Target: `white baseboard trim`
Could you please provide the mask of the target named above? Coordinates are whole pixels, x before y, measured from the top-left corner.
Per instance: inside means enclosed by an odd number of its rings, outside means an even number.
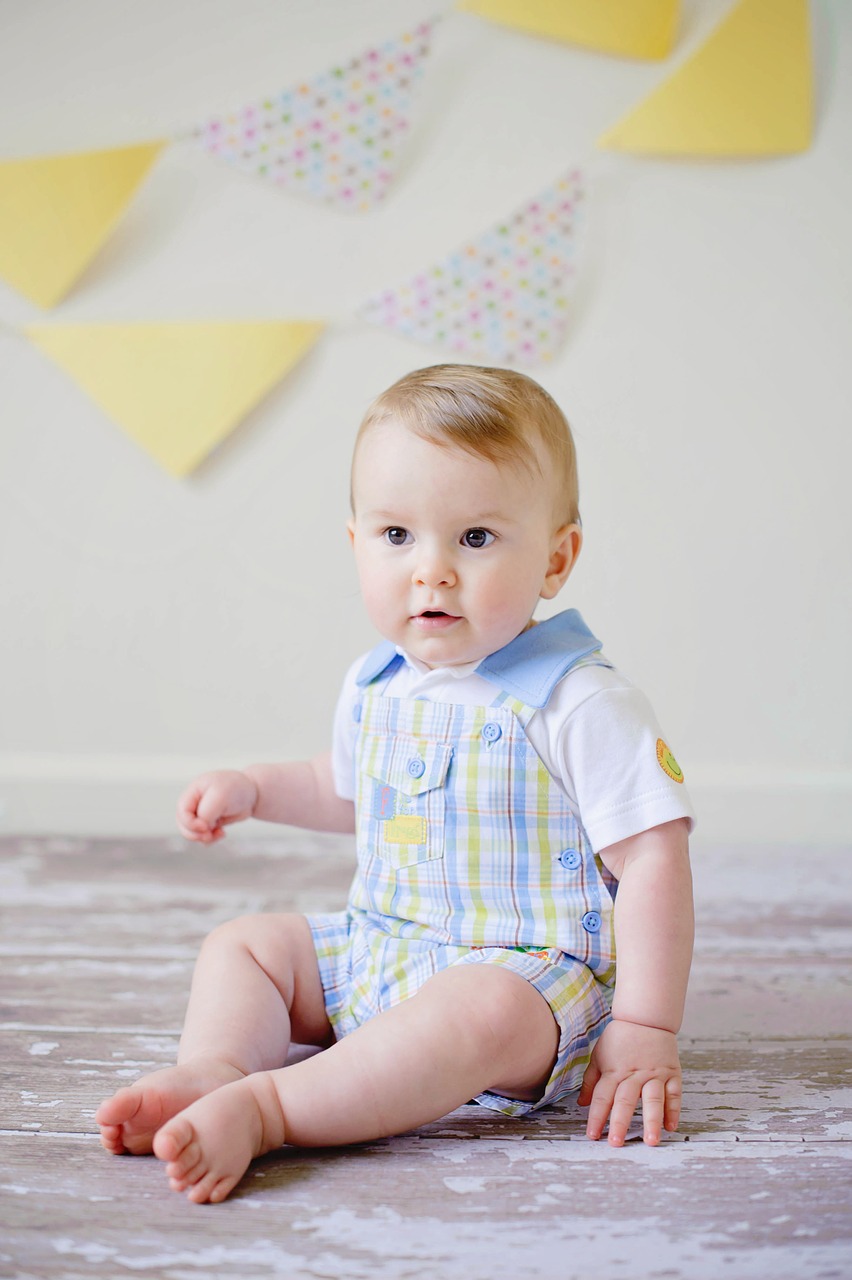
[[[20,753],[15,756],[0,754],[0,833],[84,836],[154,836],[175,834],[175,810],[178,797],[191,779],[210,767],[210,761],[181,756],[109,755],[64,756],[59,754]],[[239,767],[241,762],[222,760],[221,767]]]
[[[184,756],[66,756],[30,753],[13,756],[0,754],[0,834],[95,836],[154,836],[175,834],[174,813],[178,795],[192,778],[209,766],[209,761]],[[836,772],[749,771],[747,778],[732,774],[730,770],[691,768],[688,786],[700,820],[695,841],[721,843],[773,843],[852,844],[852,773]],[[219,761],[222,767],[239,767],[239,761]]]

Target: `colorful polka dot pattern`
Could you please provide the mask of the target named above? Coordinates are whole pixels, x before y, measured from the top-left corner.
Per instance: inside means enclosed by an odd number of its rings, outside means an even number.
[[[397,153],[409,130],[410,103],[428,54],[434,22],[428,21],[398,39],[370,49],[343,65],[335,66],[318,77],[226,117],[214,118],[194,131],[194,138],[209,152],[240,167],[303,194],[357,211],[365,211],[383,198],[394,175]]]
[[[384,292],[368,300],[359,312],[363,318],[427,344],[447,348],[468,357],[502,365],[536,365],[552,359],[565,335],[569,316],[569,290],[573,273],[572,260],[577,209],[582,199],[581,176],[575,170],[510,217],[398,288]]]

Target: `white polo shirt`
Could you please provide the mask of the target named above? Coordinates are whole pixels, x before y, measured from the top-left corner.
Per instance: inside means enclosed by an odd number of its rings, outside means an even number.
[[[561,786],[596,852],[647,829],[678,818],[686,818],[691,832],[696,818],[680,772],[646,696],[612,666],[579,664],[560,679],[546,705],[533,714],[526,727],[527,736],[552,778]],[[478,662],[455,667],[431,669],[399,648],[403,660],[383,685],[387,696],[480,706],[492,705],[499,690],[494,683],[475,673]],[[363,695],[355,680],[364,663],[364,654],[348,669],[335,712],[332,754],[334,785],[341,798],[355,799],[354,747],[358,729],[353,710]]]

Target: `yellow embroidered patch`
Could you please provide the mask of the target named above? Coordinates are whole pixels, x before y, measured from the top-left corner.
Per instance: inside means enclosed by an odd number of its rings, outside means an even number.
[[[426,843],[427,833],[427,821],[424,817],[416,815],[398,815],[383,824],[383,833],[387,842],[397,844],[414,844],[421,845]]]
[[[683,783],[684,779],[684,775],[677,762],[667,745],[662,739],[658,739],[656,745],[656,752],[657,760],[664,772],[673,780],[677,783]]]

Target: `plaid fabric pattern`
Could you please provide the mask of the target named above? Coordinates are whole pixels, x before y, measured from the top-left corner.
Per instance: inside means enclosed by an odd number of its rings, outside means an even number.
[[[557,1058],[541,1099],[531,1103],[488,1092],[478,1095],[476,1101],[489,1108],[513,1116],[530,1113],[579,1088],[595,1042],[609,1020],[612,989],[598,981],[588,968],[555,949],[545,951],[496,947],[471,948],[442,945],[388,934],[363,913],[348,911],[309,916],[326,1003],[326,1012],[339,1040],[378,1013],[411,996],[433,975],[454,965],[488,963],[511,969],[537,989],[550,1007],[559,1030]]]
[[[338,1036],[346,1035],[367,1019],[413,995],[430,976],[455,963],[494,963],[509,967],[532,983],[549,1003],[560,1030],[559,1058],[543,1098],[535,1105],[485,1094],[478,1101],[509,1114],[521,1114],[578,1087],[593,1045],[608,1019],[615,973],[613,901],[603,869],[579,821],[530,744],[523,728],[535,710],[502,694],[493,705],[474,707],[385,696],[381,679],[368,688],[359,714],[357,817],[358,867],[346,912],[310,917],[329,1017]]]
[[[613,900],[585,831],[529,742],[523,727],[533,710],[504,696],[494,706],[478,707],[385,697],[370,690],[363,701],[357,753],[359,785],[357,800],[358,874],[349,900],[354,908],[382,921],[382,929],[401,940],[420,939],[445,945],[556,948],[585,965],[605,984],[614,981]]]

